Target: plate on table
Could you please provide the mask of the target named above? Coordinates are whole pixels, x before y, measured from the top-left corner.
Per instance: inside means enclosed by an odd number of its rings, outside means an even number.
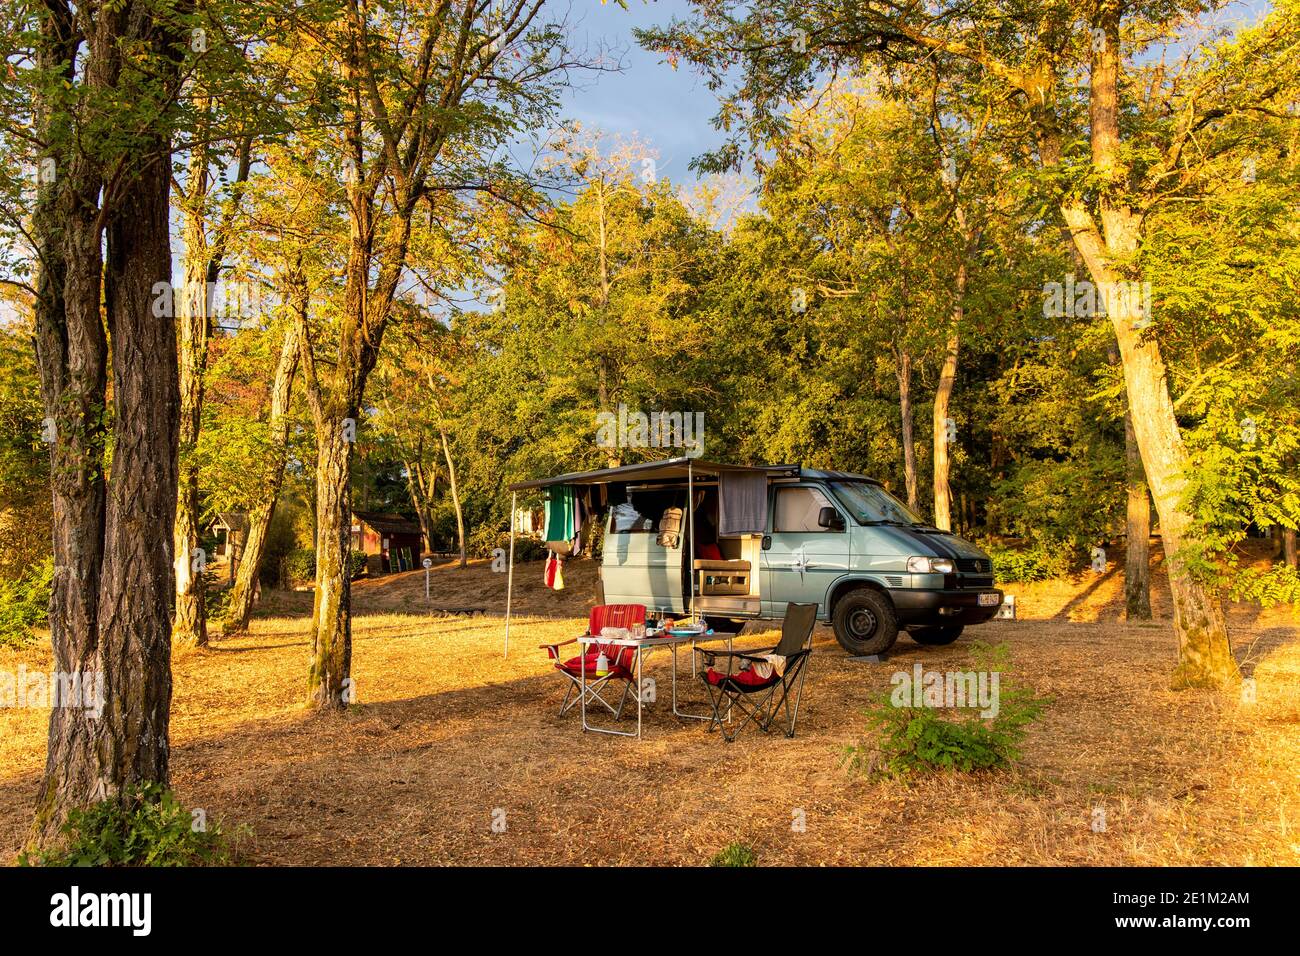
[[[711,629],[696,627],[682,627],[668,630],[668,634],[675,637],[705,636],[713,633]]]

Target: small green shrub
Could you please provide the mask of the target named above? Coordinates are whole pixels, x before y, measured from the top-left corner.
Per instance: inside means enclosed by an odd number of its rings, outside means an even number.
[[[182,806],[171,791],[157,784],[148,784],[132,792],[125,802],[103,801],[83,810],[73,810],[61,830],[66,844],[59,850],[19,855],[20,866],[112,866],[157,867],[231,864],[236,851],[218,822],[208,821],[201,827],[195,815]]]
[[[225,585],[225,579],[214,571],[204,571],[204,599],[206,615],[208,620],[218,620],[226,617],[233,588]]]
[[[491,558],[495,549],[500,547],[508,556],[510,547],[510,534],[508,530],[499,530],[489,525],[482,525],[467,536],[466,546],[467,554],[474,557]],[[516,564],[544,559],[547,553],[543,543],[530,537],[517,535],[515,541],[515,559]]]
[[[16,580],[0,582],[0,646],[21,647],[31,642],[34,636],[32,628],[47,624],[53,572],[53,558],[49,557],[34,567],[23,577]]]
[[[997,671],[999,679],[996,714],[982,717],[978,705],[952,708],[896,706],[891,692],[885,694],[867,711],[869,739],[844,747],[843,760],[849,770],[870,777],[905,777],[945,771],[968,772],[1006,768],[1021,757],[1019,748],[1029,725],[1039,717],[1049,700],[1035,697],[1031,691],[1010,679],[1009,653],[1005,644],[994,648],[976,643],[976,670]]]
[[[713,867],[755,867],[757,863],[757,858],[752,848],[740,843],[733,842],[729,844],[712,858],[709,865]]]
[[[1007,582],[1027,583],[1062,577],[1074,570],[1077,563],[1077,557],[1070,549],[1037,545],[1026,548],[1009,548],[989,545],[986,550],[992,560],[992,567],[995,580],[1000,583]]]
[[[315,578],[316,568],[316,554],[314,549],[296,549],[288,552],[282,560],[281,580],[287,585],[312,582]],[[364,575],[367,568],[367,556],[364,552],[352,551],[349,558],[351,580],[355,580]]]

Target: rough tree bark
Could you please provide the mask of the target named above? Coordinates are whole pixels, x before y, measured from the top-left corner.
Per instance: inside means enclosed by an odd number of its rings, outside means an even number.
[[[271,392],[271,400],[268,418],[268,445],[270,454],[263,480],[261,493],[250,511],[248,534],[242,561],[238,567],[225,628],[232,633],[248,628],[257,587],[259,571],[265,553],[267,537],[277,504],[286,465],[290,406],[300,347],[298,325],[296,321],[285,332]]]
[[[121,799],[138,784],[168,781],[168,726],[171,690],[170,662],[171,542],[176,499],[177,383],[175,327],[168,309],[155,309],[155,283],[170,280],[169,220],[170,144],[165,130],[141,131],[110,179],[98,165],[97,144],[79,141],[84,129],[60,141],[71,147],[58,157],[58,180],[44,197],[36,241],[42,255],[40,286],[48,295],[37,306],[37,348],[46,413],[55,425],[52,459],[55,573],[49,615],[55,670],[63,674],[89,674],[102,681],[102,707],[52,706],[45,773],[39,787],[32,837],[36,846],[55,844],[68,811],[101,799]],[[150,82],[173,84],[178,71],[168,52],[182,47],[178,35],[153,17],[150,9],[130,3],[75,12],[61,0],[47,0],[42,9],[44,56],[58,47],[70,80],[75,69],[95,102],[122,95],[123,50],[152,56]],[[105,481],[104,464],[108,344],[111,340],[113,381],[113,474]],[[45,117],[51,130],[71,131],[71,118],[53,109]],[[101,313],[101,289],[107,318],[107,335]]]

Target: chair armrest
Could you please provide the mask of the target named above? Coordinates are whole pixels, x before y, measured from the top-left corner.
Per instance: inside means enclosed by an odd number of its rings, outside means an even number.
[[[566,640],[552,643],[538,645],[540,649],[544,649],[548,651],[548,655],[553,659],[558,659],[558,649],[563,646],[577,642],[580,638],[571,638]]]

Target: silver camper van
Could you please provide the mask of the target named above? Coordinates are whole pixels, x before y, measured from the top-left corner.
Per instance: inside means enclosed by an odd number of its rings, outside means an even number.
[[[994,585],[990,558],[968,541],[928,525],[871,477],[791,466],[737,466],[677,457],[666,461],[571,474],[511,486],[513,490],[570,488],[587,497],[593,515],[603,515],[600,576],[605,603],[639,603],[664,614],[698,613],[719,632],[735,632],[749,620],[780,619],[788,602],[817,603],[821,620],[832,625],[838,642],[852,655],[879,654],[890,648],[903,628],[919,644],[940,645],[956,641],[966,626],[983,623],[996,615],[1003,595]]]

